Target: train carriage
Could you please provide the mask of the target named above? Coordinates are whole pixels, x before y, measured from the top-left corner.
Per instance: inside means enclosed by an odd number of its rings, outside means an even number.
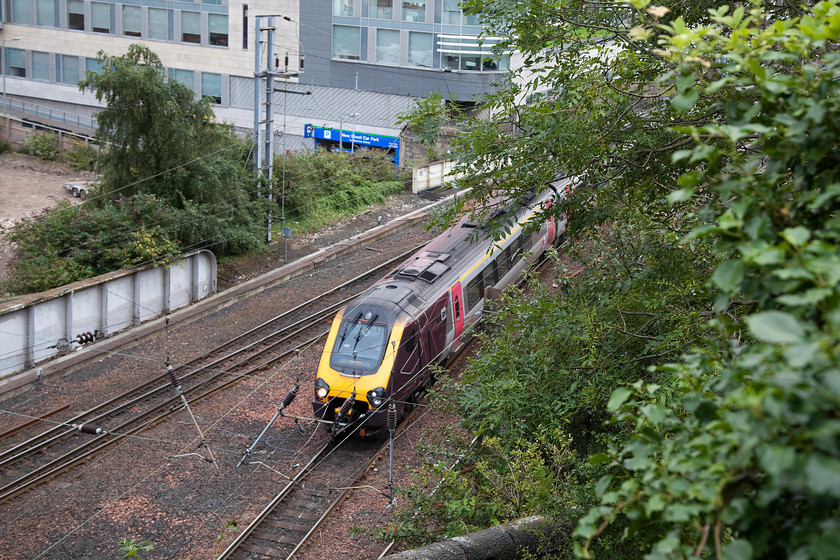
[[[394,402],[397,417],[401,419],[420,398],[431,377],[429,364],[443,364],[467,341],[472,325],[480,318],[487,288],[500,290],[512,284],[550,245],[554,244],[565,229],[565,220],[548,219],[537,232],[525,233],[525,223],[545,204],[549,204],[568,180],[553,185],[552,189],[506,211],[515,215],[514,226],[508,235],[497,243],[483,234],[480,227],[466,216],[388,274],[357,299],[338,312],[332,324],[321,358],[316,379],[313,406],[316,416],[328,422],[329,429],[358,429],[361,436],[374,435],[386,427],[387,405]]]

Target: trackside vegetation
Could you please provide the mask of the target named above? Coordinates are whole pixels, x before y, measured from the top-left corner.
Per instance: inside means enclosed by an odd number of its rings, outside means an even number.
[[[185,252],[207,248],[220,257],[265,250],[267,212],[273,211],[275,235],[280,230],[280,193],[285,192],[285,213],[297,233],[322,226],[374,203],[378,203],[403,188],[402,178],[385,156],[371,152],[356,157],[328,152],[308,152],[286,157],[285,189],[278,173],[272,186],[275,201],[269,205],[266,185],[260,186],[254,176],[251,142],[238,137],[229,126],[216,122],[209,99],[196,99],[191,89],[168,77],[158,57],[145,46],[132,45],[124,56],[99,55],[100,72],[89,71],[79,88],[93,92],[107,106],[97,115],[100,152],[72,150],[71,164],[87,167],[95,154],[98,185],[82,205],[61,204],[16,225],[7,238],[14,243],[16,252],[7,277],[0,284],[3,292],[18,294],[45,290],[117,269],[150,264],[165,264]],[[50,137],[33,137],[31,149],[43,156],[53,154],[42,146],[52,146]],[[284,162],[276,161],[278,171]]]
[[[480,351],[462,380],[444,380],[435,391],[439,400],[462,418],[429,451],[391,525],[378,535],[414,544],[452,536],[530,514],[550,515],[568,529],[569,543],[561,558],[835,558],[840,547],[840,179],[840,8],[835,0],[810,5],[694,3],[632,1],[593,8],[586,3],[467,0],[466,7],[480,12],[496,37],[512,37],[503,47],[521,51],[531,78],[511,83],[487,101],[497,121],[474,124],[458,141],[463,170],[482,169],[462,180],[479,202],[500,191],[515,197],[563,172],[579,178],[577,187],[560,209],[572,220],[554,281],[508,294],[487,319]]]

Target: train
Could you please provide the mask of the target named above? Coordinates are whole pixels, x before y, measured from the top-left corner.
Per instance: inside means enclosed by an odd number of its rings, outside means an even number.
[[[535,228],[527,222],[571,189],[569,179],[556,181],[543,191],[498,208],[489,219],[508,219],[512,227],[503,239],[493,240],[469,214],[392,270],[356,299],[337,312],[324,345],[316,376],[312,403],[315,415],[333,434],[356,431],[360,437],[374,437],[401,420],[421,399],[432,378],[432,365],[445,365],[471,337],[484,309],[486,296],[509,286],[549,248],[558,242],[567,226],[566,217],[551,217]]]

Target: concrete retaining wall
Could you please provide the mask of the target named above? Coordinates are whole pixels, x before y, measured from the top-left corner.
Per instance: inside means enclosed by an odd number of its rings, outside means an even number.
[[[137,269],[117,271],[41,293],[22,297],[0,305],[0,380],[53,357],[70,352],[81,346],[77,336],[92,333],[98,338],[103,338],[210,296],[216,292],[216,260],[211,252],[202,250],[184,257],[169,267],[145,267]]]
[[[412,192],[417,193],[427,189],[443,186],[449,181],[451,181],[457,176],[449,176],[449,174],[455,166],[455,162],[447,160],[437,162],[420,166],[414,166],[413,171]]]

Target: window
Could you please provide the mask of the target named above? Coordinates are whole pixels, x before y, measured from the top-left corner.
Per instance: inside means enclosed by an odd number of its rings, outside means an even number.
[[[228,46],[228,16],[220,14],[208,14],[209,44],[216,46]]]
[[[500,253],[496,260],[497,264],[497,272],[500,279],[510,270],[510,247],[507,247]]]
[[[447,68],[451,69],[456,70],[460,69],[460,57],[458,54],[442,53],[442,59],[441,63],[443,68]]]
[[[36,0],[36,26],[56,27],[56,4],[55,0]]]
[[[442,13],[444,24],[458,25],[462,24],[461,19],[462,12],[459,6],[460,0],[443,0]]]
[[[90,71],[98,74],[102,72],[103,66],[102,62],[97,59],[91,58],[85,58],[85,67],[86,71]]]
[[[194,71],[188,70],[170,69],[169,74],[170,78],[175,80],[183,84],[191,90],[195,92],[195,75]]]
[[[148,8],[148,33],[150,38],[154,39],[169,40],[169,10],[156,8]]]
[[[249,27],[248,18],[248,5],[244,3],[242,11],[242,28],[243,32],[242,37],[242,49],[247,51],[248,47],[248,31]]]
[[[332,54],[333,58],[353,60],[360,60],[361,44],[361,35],[359,27],[335,25],[333,28],[333,50]]]
[[[496,274],[496,264],[492,261],[486,265],[482,274],[483,278],[482,284],[485,288],[494,286],[498,281]]]
[[[425,22],[426,18],[425,14],[426,8],[426,0],[403,0],[402,7],[402,20],[409,22]]]
[[[398,65],[400,61],[400,31],[394,30],[378,29],[376,32],[376,62],[384,64],[389,64]]]
[[[393,19],[393,0],[370,0],[370,18],[387,19]]]
[[[340,16],[353,16],[354,14],[353,0],[333,0],[333,15]]]
[[[408,63],[412,65],[430,67],[432,66],[433,48],[433,35],[429,33],[409,32],[408,55]]]
[[[32,23],[31,3],[30,0],[11,0],[11,23],[26,24],[28,25]]]
[[[76,85],[80,81],[79,62],[79,57],[74,56],[62,55],[61,58],[61,80],[63,83]]]
[[[110,13],[110,4],[91,2],[91,28],[93,32],[102,33],[110,33],[110,22],[111,18]]]
[[[137,6],[122,5],[122,32],[124,36],[141,37],[141,8]]]
[[[32,72],[32,79],[34,80],[47,82],[51,81],[50,61],[50,54],[43,52],[37,52],[33,51],[31,54]]]
[[[460,300],[459,296],[455,296],[454,299],[454,304],[453,302],[455,320],[460,322],[461,318],[461,307]]]
[[[202,73],[201,78],[201,93],[202,97],[208,96],[213,98],[214,103],[221,104],[222,100],[222,82],[220,74],[206,73]]]
[[[201,44],[201,14],[197,12],[181,11],[181,40],[184,42]]]
[[[330,359],[330,366],[340,371],[359,375],[377,372],[387,345],[389,330],[385,325],[374,322],[375,317],[370,320],[353,320],[349,318],[342,323],[340,334],[336,339]]]
[[[21,49],[15,49],[7,47],[6,50],[5,73],[11,76],[21,77],[26,78],[26,60],[25,51]]]
[[[481,299],[483,290],[481,286],[481,275],[478,275],[469,282],[467,286],[466,297],[466,305],[468,309],[475,307]]]
[[[83,0],[67,0],[68,24],[68,29],[80,30],[84,30],[85,26],[84,5]]]
[[[461,70],[477,71],[481,69],[481,57],[473,55],[465,55],[461,54]]]

